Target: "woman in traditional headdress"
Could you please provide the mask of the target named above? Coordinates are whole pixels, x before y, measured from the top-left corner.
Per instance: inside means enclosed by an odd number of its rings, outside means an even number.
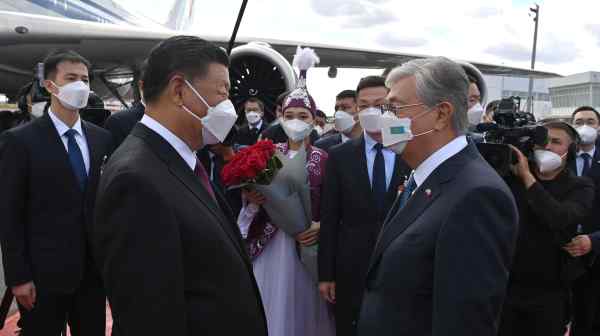
[[[246,206],[242,209],[238,222],[245,238],[252,261],[254,272],[260,291],[266,313],[269,336],[335,336],[334,321],[327,303],[319,296],[317,279],[312,276],[299,257],[299,247],[311,246],[317,243],[320,226],[320,203],[321,189],[327,155],[324,151],[310,145],[309,136],[314,126],[317,105],[306,89],[306,71],[319,61],[313,50],[298,48],[293,64],[300,69],[300,77],[298,87],[284,100],[282,126],[289,140],[285,143],[277,144],[277,149],[289,158],[293,158],[300,150],[306,150],[306,167],[310,189],[312,216],[312,225],[308,230],[293,237],[270,223],[267,213],[262,207],[256,207],[266,201],[258,192],[244,192]]]

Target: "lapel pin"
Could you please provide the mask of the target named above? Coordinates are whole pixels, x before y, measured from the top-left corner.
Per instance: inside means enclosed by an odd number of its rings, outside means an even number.
[[[431,189],[427,189],[426,188],[425,193],[427,197],[431,197],[432,192]]]

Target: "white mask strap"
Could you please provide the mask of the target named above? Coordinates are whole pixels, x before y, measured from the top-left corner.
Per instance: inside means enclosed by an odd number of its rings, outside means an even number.
[[[206,101],[191,84],[187,79],[184,79],[184,80],[187,85],[195,94],[208,108],[212,108]]]

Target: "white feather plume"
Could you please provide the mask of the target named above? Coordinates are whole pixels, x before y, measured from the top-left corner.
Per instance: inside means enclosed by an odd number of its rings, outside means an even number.
[[[314,66],[320,62],[319,58],[314,50],[310,48],[302,48],[298,45],[296,53],[293,60],[293,66],[297,68],[302,71],[303,70],[307,70]]]

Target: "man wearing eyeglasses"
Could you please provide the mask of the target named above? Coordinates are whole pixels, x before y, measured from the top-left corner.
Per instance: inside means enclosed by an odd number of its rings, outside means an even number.
[[[329,153],[323,190],[321,232],[319,247],[319,275],[321,295],[335,307],[337,335],[355,335],[357,318],[364,285],[364,281],[369,259],[383,221],[409,171],[403,160],[391,150],[385,149],[381,143],[381,126],[382,110],[388,90],[382,77],[370,76],[361,80],[356,91],[360,122],[364,132],[362,136],[331,148]]]
[[[357,335],[399,336],[430,335],[492,336],[496,333],[507,284],[510,264],[517,236],[517,210],[514,199],[508,187],[466,138],[468,79],[462,67],[453,61],[439,57],[408,62],[390,72],[386,84],[391,89],[386,99],[392,106],[386,106],[382,124],[382,141],[385,146],[403,158],[414,170],[387,217],[372,254],[367,272],[357,331]]]

